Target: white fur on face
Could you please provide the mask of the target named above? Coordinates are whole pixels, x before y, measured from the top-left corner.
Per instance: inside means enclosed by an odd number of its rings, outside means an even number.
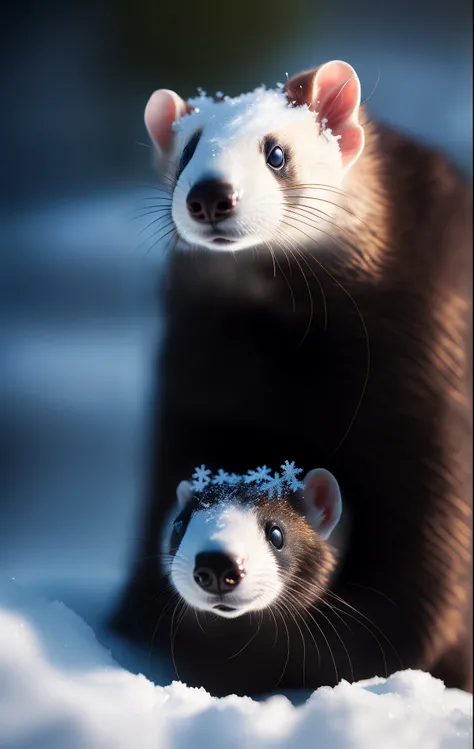
[[[175,588],[185,601],[197,609],[213,612],[227,618],[235,618],[245,613],[264,609],[274,601],[281,591],[283,585],[279,577],[278,565],[266,539],[263,530],[259,525],[255,509],[251,507],[245,507],[230,502],[204,509],[200,509],[193,514],[171,565],[170,578]],[[209,551],[220,551],[230,556],[241,558],[245,562],[246,572],[245,576],[236,588],[235,593],[227,593],[222,600],[217,596],[210,595],[200,588],[194,580],[193,576],[196,554]],[[229,612],[216,610],[214,606],[223,603],[237,610]]]
[[[291,145],[291,162],[297,176],[296,182],[301,185],[319,185],[325,188],[319,190],[302,187],[291,192],[310,207],[318,206],[317,198],[323,199],[320,207],[330,221],[336,210],[331,204],[335,194],[328,195],[327,187],[340,188],[345,174],[337,141],[328,131],[321,131],[314,114],[306,107],[288,107],[286,96],[282,91],[270,91],[258,89],[251,93],[217,103],[206,97],[190,99],[195,111],[175,122],[175,142],[169,164],[171,175],[179,161],[183,150],[193,134],[200,130],[202,134],[194,154],[180,176],[173,195],[172,216],[179,234],[188,245],[206,247],[213,250],[232,251],[273,243],[278,240],[283,248],[305,243],[305,235],[295,227],[297,219],[287,213],[284,187],[267,164],[265,155],[261,149],[262,139],[270,133],[281,141],[281,147]],[[195,222],[187,212],[186,199],[191,188],[200,181],[215,178],[231,184],[240,197],[233,215],[213,227]],[[320,233],[314,226],[314,211],[310,216],[298,215],[307,224],[297,224],[310,236],[322,240],[330,227],[327,220],[322,221]],[[231,238],[233,244],[223,245],[214,244],[212,240],[220,236]]]

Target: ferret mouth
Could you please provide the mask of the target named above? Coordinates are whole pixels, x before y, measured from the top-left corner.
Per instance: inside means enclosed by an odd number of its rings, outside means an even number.
[[[236,602],[232,601],[231,604],[220,602],[211,604],[212,610],[217,613],[218,613],[227,618],[234,618],[245,613],[249,609],[247,608],[254,603],[255,599],[251,599],[249,600]]]
[[[211,240],[213,244],[220,245],[220,246],[231,245],[235,243],[235,240],[227,238],[227,237],[220,236],[216,236],[211,239]]]
[[[233,607],[222,604],[218,604],[218,605],[213,606],[214,609],[225,613],[237,611],[236,607]]]

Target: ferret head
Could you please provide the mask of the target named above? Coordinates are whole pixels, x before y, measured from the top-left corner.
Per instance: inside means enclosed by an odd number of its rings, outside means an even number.
[[[183,480],[178,487],[176,505],[171,515],[162,539],[163,567],[175,589],[186,603],[199,610],[212,612],[224,618],[235,618],[250,612],[266,610],[286,599],[293,606],[310,606],[324,594],[334,562],[334,556],[327,539],[338,522],[341,514],[341,499],[338,484],[332,475],[323,468],[307,473],[302,489],[275,500],[246,486],[221,488],[216,486],[194,494],[191,484]]]
[[[213,250],[234,250],[271,245],[278,239],[283,248],[304,241],[306,235],[326,237],[337,210],[337,199],[347,173],[363,151],[365,135],[359,122],[360,82],[353,68],[345,62],[333,61],[317,69],[292,77],[285,86],[273,92],[262,88],[233,99],[226,97],[218,101],[202,96],[186,102],[174,92],[162,89],[152,95],[146,107],[145,122],[156,149],[158,170],[170,195],[163,201],[162,214],[164,228],[174,227],[183,247],[204,247]],[[307,227],[302,231],[300,217]]]

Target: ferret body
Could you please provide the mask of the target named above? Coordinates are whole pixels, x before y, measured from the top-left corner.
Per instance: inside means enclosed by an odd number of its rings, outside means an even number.
[[[179,676],[190,685],[203,686],[215,694],[258,694],[278,688],[309,688],[411,668],[427,669],[453,687],[472,689],[470,647],[472,503],[471,480],[471,194],[460,175],[440,156],[367,119],[360,107],[360,85],[352,68],[338,61],[291,79],[274,101],[261,91],[236,103],[183,102],[175,93],[157,92],[147,107],[146,119],[169,194],[159,206],[171,224],[176,247],[170,258],[165,286],[166,338],[159,358],[160,384],[153,427],[150,490],[133,571],[113,626],[150,647],[161,657],[170,654],[170,633],[173,629],[173,657]],[[197,616],[192,603],[179,618],[172,603],[176,588],[159,562],[163,533],[176,507],[176,486],[200,463],[244,474],[251,465],[280,465],[290,454],[303,467],[321,466],[335,476],[352,521],[335,573],[307,587],[325,591],[275,622],[271,607],[232,618],[217,614]]]

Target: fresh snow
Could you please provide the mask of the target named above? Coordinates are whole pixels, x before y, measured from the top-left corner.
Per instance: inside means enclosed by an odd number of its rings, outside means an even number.
[[[260,701],[232,696],[222,699],[213,698],[202,689],[192,689],[179,682],[157,686],[143,676],[129,672],[117,664],[96,638],[89,626],[61,602],[46,599],[10,580],[0,584],[0,749],[197,749],[432,749],[466,749],[472,745],[472,696],[456,690],[446,690],[441,682],[424,673],[416,671],[399,672],[388,679],[377,678],[357,684],[342,682],[335,688],[322,688],[313,693],[305,703],[296,707],[282,694]]]
[[[224,96],[216,101],[213,97],[207,96],[206,92],[198,89],[199,96],[187,99],[193,110],[176,121],[173,126],[176,133],[186,141],[199,128],[206,126],[206,138],[216,146],[227,146],[233,139],[245,136],[259,136],[275,128],[275,122],[280,129],[298,123],[315,121],[316,113],[306,106],[293,107],[288,104],[286,93],[279,87],[272,89],[261,86],[252,91],[235,97]],[[324,125],[320,131],[333,148],[339,150],[338,140],[340,136],[334,136],[329,128]]]

